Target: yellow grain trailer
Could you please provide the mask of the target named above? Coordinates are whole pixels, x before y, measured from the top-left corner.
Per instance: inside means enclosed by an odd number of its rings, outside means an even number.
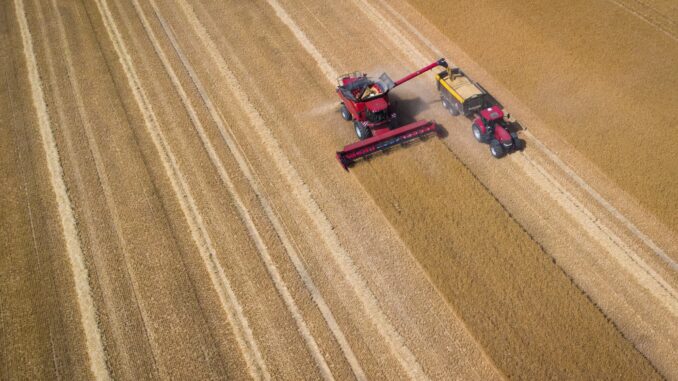
[[[452,115],[456,116],[462,114],[466,116],[472,115],[483,107],[486,101],[487,92],[477,83],[472,80],[459,68],[450,68],[441,72],[436,75],[437,88],[440,93],[441,100],[444,106]]]

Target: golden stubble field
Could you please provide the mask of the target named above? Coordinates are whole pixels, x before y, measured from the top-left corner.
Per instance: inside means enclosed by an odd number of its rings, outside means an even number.
[[[639,348],[643,326],[607,313],[618,305],[595,303],[601,286],[577,283],[588,271],[562,267],[546,249],[554,242],[525,228],[534,215],[514,216],[498,183],[487,181],[481,166],[447,140],[429,139],[360,164],[347,175],[335,162],[332,151],[355,138],[337,113],[332,81],[338,71],[387,67],[392,74],[404,74],[413,64],[375,12],[384,2],[359,0],[339,2],[276,0],[241,2],[98,0],[67,4],[51,1],[16,0],[2,4],[2,85],[7,91],[1,102],[3,190],[1,221],[3,251],[0,302],[0,376],[7,377],[130,379],[149,378],[439,379],[550,378],[554,377],[651,379],[670,372],[671,357],[655,331],[647,336],[656,349]],[[411,108],[410,117],[431,113],[456,135],[424,81],[401,94],[404,105],[411,96],[429,106]],[[414,52],[423,47],[416,32],[396,36]],[[533,202],[565,214],[565,208],[534,193]],[[634,277],[634,295],[658,297]],[[649,281],[659,282],[667,272],[650,261],[653,276]],[[496,165],[496,171],[515,171],[518,164],[508,160]],[[584,225],[572,225],[574,232],[586,234]],[[496,174],[500,181],[511,183],[513,177]],[[670,294],[674,283],[668,277],[665,290]]]

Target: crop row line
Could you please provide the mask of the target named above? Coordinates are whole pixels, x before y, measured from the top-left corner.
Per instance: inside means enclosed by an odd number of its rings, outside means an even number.
[[[256,379],[266,379],[270,377],[246,317],[230,283],[216,257],[216,253],[210,237],[190,190],[167,141],[158,124],[157,118],[149,101],[144,91],[124,42],[106,2],[102,0],[96,0],[97,7],[102,17],[104,25],[116,51],[137,104],[142,114],[145,127],[153,142],[190,229],[191,234],[206,268],[213,286],[218,295],[224,310],[233,326],[236,340],[245,358],[250,374]]]
[[[278,269],[272,259],[268,249],[242,199],[238,193],[232,180],[208,137],[192,103],[187,95],[149,23],[140,5],[137,0],[133,0],[134,7],[162,63],[182,101],[209,157],[234,201],[239,214],[258,250],[260,256],[278,292],[285,303],[320,370],[325,379],[333,379],[330,369],[288,289]],[[172,29],[160,12],[155,2],[151,1],[154,12],[181,63],[189,75],[201,98],[208,109],[213,120],[219,127],[221,131],[225,130],[223,123],[207,93],[176,39]],[[243,172],[253,188],[251,172],[247,169],[243,170],[242,165],[242,157],[239,163]],[[262,195],[258,191],[257,195],[261,203],[265,202]],[[284,236],[284,231],[277,234]]]
[[[103,341],[88,275],[81,243],[71,201],[66,187],[61,160],[53,131],[35,55],[30,31],[26,17],[23,0],[15,0],[15,9],[22,39],[33,103],[37,115],[39,131],[41,136],[52,187],[55,193],[57,206],[64,239],[74,281],[81,322],[85,335],[88,356],[92,373],[95,378],[101,380],[110,379],[110,373],[107,365]]]

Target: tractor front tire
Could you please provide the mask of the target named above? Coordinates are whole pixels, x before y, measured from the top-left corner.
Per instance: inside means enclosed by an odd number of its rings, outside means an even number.
[[[341,113],[343,119],[347,121],[351,121],[352,120],[352,116],[344,104],[342,104],[340,109]]]
[[[505,155],[505,151],[503,146],[502,145],[499,141],[495,139],[490,144],[490,150],[493,157],[497,158],[497,159],[502,157]]]
[[[364,140],[372,136],[371,131],[371,130],[358,121],[354,121],[354,128],[357,136],[359,140]]]
[[[486,140],[479,126],[475,123],[473,123],[472,126],[472,132],[476,140],[481,143],[486,143]]]

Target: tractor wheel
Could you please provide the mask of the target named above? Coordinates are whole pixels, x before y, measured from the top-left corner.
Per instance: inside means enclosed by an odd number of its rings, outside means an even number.
[[[523,151],[525,147],[525,142],[524,140],[519,138],[515,138],[514,141],[514,149],[517,151]]]
[[[486,141],[483,135],[479,126],[475,123],[473,123],[472,126],[472,131],[474,136],[477,141],[482,143],[486,143]]]
[[[500,158],[504,156],[505,152],[503,147],[499,141],[495,139],[490,144],[490,149],[492,156],[496,158]]]
[[[343,119],[347,121],[351,121],[352,120],[352,116],[344,104],[342,104],[340,109],[341,113]]]
[[[372,135],[370,130],[369,127],[364,126],[363,124],[357,121],[354,121],[354,126],[356,134],[359,139],[360,140],[364,140],[368,138]]]

